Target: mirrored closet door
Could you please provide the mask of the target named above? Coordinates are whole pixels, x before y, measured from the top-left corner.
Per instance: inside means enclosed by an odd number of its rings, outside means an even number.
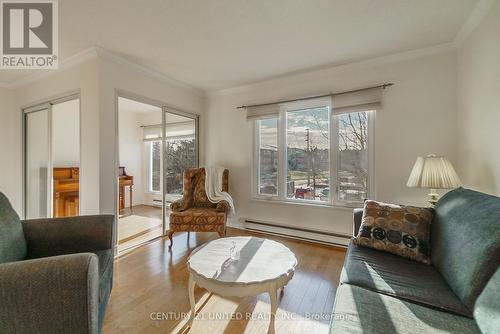
[[[26,219],[37,218],[67,217],[79,215],[80,209],[80,103],[78,95],[73,95],[23,110],[24,116],[24,211]]]

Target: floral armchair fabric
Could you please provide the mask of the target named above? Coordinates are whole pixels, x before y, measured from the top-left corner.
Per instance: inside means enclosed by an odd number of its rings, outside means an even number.
[[[205,177],[206,173],[204,168],[187,169],[184,173],[183,180],[183,198],[170,204],[170,212],[169,231],[168,236],[170,240],[170,247],[173,243],[172,238],[173,233],[183,231],[192,232],[217,232],[221,237],[225,237],[227,215],[230,209],[229,203],[225,201],[214,203],[210,202],[205,191]],[[229,170],[225,169],[223,175],[223,191],[228,192],[229,188],[228,183]]]

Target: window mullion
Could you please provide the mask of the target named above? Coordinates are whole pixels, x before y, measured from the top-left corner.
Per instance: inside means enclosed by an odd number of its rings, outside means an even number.
[[[367,187],[366,198],[375,198],[375,170],[374,155],[375,151],[374,146],[375,145],[374,134],[376,111],[367,111],[367,126],[368,130],[367,143],[367,150],[368,160]]]
[[[286,146],[286,110],[281,110],[279,115],[278,122],[278,153],[279,157],[278,164],[278,197],[281,199],[286,199],[287,187],[287,175],[286,171],[287,167]]]
[[[252,175],[253,179],[252,193],[257,196],[260,195],[260,140],[261,142],[260,133],[260,122],[255,120],[254,125],[254,147],[253,151],[254,157],[253,171]]]
[[[339,170],[338,166],[339,160],[339,143],[338,139],[339,135],[338,132],[339,128],[338,123],[338,118],[334,116],[330,116],[330,147],[331,145],[330,154],[330,188],[331,190],[330,201],[332,205],[338,204],[339,188]]]
[[[150,141],[148,144],[149,148],[148,161],[148,189],[151,193],[153,190],[153,141]]]

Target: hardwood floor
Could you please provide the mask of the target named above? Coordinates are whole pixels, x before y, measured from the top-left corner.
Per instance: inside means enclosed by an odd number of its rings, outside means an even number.
[[[188,275],[186,261],[191,251],[198,246],[217,237],[216,233],[191,233],[189,239],[187,233],[174,234],[174,244],[170,252],[168,239],[161,238],[139,248],[117,259],[115,263],[114,284],[105,319],[104,333],[266,333],[269,323],[270,302],[267,294],[243,298],[224,298],[210,294],[198,286],[195,291],[197,316],[191,329],[185,327],[190,308],[187,290]],[[345,254],[343,249],[232,229],[228,229],[228,236],[239,235],[254,235],[273,239],[283,243],[295,253],[298,260],[298,266],[293,278],[279,297],[279,307],[276,319],[276,333],[327,333],[336,290]]]
[[[132,209],[131,210],[128,206],[122,210],[121,210],[119,218],[125,217],[130,215],[133,214],[145,217],[149,217],[161,219],[161,207],[157,207],[146,205],[137,205],[132,207]]]
[[[137,246],[162,235],[163,230],[162,225],[162,212],[161,208],[145,205],[138,205],[130,209],[128,207],[122,210],[118,220],[118,252],[121,253],[125,252]]]

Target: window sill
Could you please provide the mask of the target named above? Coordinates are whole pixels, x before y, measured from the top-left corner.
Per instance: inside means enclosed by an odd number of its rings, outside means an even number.
[[[251,199],[252,201],[268,203],[304,206],[324,208],[339,209],[348,210],[350,211],[355,208],[359,208],[363,207],[363,202],[350,202],[333,204],[329,203],[323,203],[319,202],[319,203],[311,201],[289,200],[278,199],[270,197],[259,197],[253,196]]]

